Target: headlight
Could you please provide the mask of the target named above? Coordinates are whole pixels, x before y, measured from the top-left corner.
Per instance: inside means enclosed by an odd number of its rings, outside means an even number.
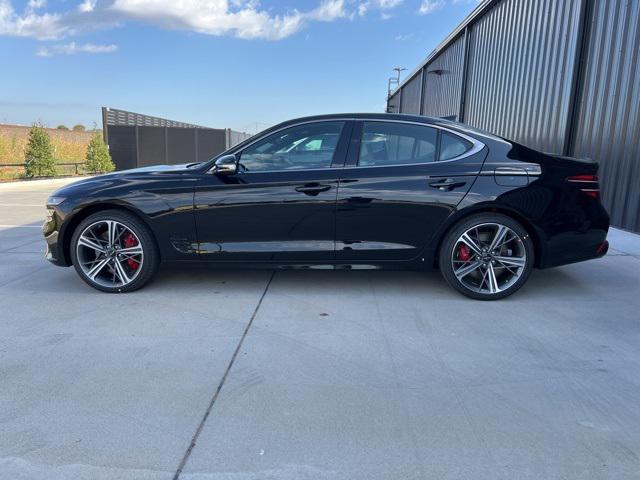
[[[56,196],[50,196],[47,200],[47,205],[51,205],[55,206],[61,204],[65,199],[64,197]]]

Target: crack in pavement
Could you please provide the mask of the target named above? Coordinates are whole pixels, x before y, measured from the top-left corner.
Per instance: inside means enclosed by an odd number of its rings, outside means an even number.
[[[13,250],[36,244],[41,242],[43,243],[46,241],[42,238],[38,238],[37,240],[32,240],[10,248],[3,250],[0,251],[0,253],[24,253],[22,252],[13,252]],[[40,253],[39,251],[37,252],[26,252],[29,253]]]
[[[198,438],[203,429],[206,422],[216,402],[240,350],[251,326],[257,315],[258,311],[275,276],[276,272],[274,269],[254,310],[250,319],[246,326],[237,346],[217,387],[206,410],[202,419],[199,424],[185,453],[173,477],[173,480],[178,480],[196,444]]]
[[[0,287],[4,287],[10,284],[24,279],[45,269],[45,268],[49,268],[49,265],[44,265],[32,271],[23,275],[17,277],[3,283],[0,283]]]

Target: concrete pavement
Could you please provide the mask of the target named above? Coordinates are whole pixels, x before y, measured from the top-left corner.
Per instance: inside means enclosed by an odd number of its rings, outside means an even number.
[[[174,479],[209,480],[217,479],[514,479],[640,479],[640,238],[618,230],[611,233],[612,251],[604,259],[533,273],[529,283],[516,295],[501,302],[479,303],[463,298],[445,286],[438,273],[345,271],[220,271],[203,268],[164,268],[155,282],[137,293],[111,296],[89,289],[71,269],[55,268],[44,261],[40,228],[45,198],[56,186],[46,183],[0,187],[0,455],[0,479]]]

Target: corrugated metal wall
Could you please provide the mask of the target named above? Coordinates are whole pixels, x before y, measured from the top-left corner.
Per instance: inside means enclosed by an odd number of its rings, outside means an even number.
[[[428,116],[443,117],[458,120],[460,106],[464,61],[464,36],[461,36],[442,53],[435,58],[426,68],[426,75],[423,95],[424,95],[422,114]]]
[[[582,85],[582,92],[578,116],[574,148],[575,155],[598,159],[601,165],[600,174],[604,202],[610,213],[613,224],[640,231],[640,21],[640,0],[617,1],[602,0],[594,2],[593,21],[590,26],[587,60]]]
[[[420,115],[420,104],[422,84],[422,74],[420,72],[407,82],[403,88],[401,99],[401,110],[403,113]]]
[[[387,104],[387,112],[390,113],[399,113],[400,111],[400,101],[401,91],[399,90],[395,94],[390,97],[389,98]]]
[[[422,100],[422,114],[450,118],[462,111],[464,122],[544,151],[592,158],[599,161],[604,203],[610,212],[613,225],[640,232],[640,0],[485,0],[417,70],[426,70]],[[414,82],[404,82],[388,101],[389,111],[414,113],[414,100],[397,103]],[[468,37],[468,52],[465,52],[465,33]]]
[[[578,43],[580,2],[576,0],[506,0],[500,2],[474,25],[471,34],[465,122],[536,148],[562,154],[567,132],[567,123],[576,51]]]

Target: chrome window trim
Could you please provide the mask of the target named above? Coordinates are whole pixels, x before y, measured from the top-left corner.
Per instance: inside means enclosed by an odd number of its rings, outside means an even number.
[[[369,168],[392,167],[418,165],[430,165],[455,161],[474,155],[481,151],[485,146],[485,144],[475,139],[464,134],[443,126],[411,121],[387,119],[361,119],[363,123],[368,122],[396,123],[409,124],[432,128],[446,132],[459,137],[471,143],[472,147],[464,153],[456,157],[445,160],[435,160],[431,162],[413,163],[404,164],[382,165],[359,166],[359,165],[344,167],[347,168]]]
[[[250,173],[267,173],[325,171],[345,169],[364,168],[382,168],[412,166],[425,166],[456,161],[475,155],[484,149],[486,145],[474,138],[467,135],[443,126],[426,123],[411,121],[389,119],[347,118],[336,118],[334,119],[328,119],[304,121],[283,127],[268,134],[268,136],[272,135],[287,129],[303,125],[315,123],[359,121],[364,122],[401,123],[437,129],[460,137],[473,144],[471,149],[456,157],[447,160],[417,163],[412,163],[385,165],[374,165],[366,166],[352,165],[330,166],[325,168],[305,169],[295,169],[263,170]],[[256,139],[252,142],[244,146],[242,150],[244,150],[267,137],[263,136]],[[214,168],[213,166],[204,174],[214,174]],[[238,172],[239,176],[243,172]],[[234,155],[239,152],[233,152]]]

